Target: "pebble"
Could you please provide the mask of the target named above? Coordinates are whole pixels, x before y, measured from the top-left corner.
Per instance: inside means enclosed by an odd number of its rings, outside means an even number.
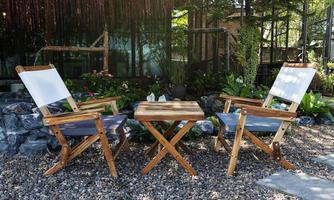
[[[281,167],[260,150],[248,142],[240,150],[238,166],[235,176],[230,177],[226,175],[229,158],[227,153],[223,150],[217,153],[212,150],[212,136],[206,136],[198,139],[186,142],[193,151],[193,155],[187,155],[184,151],[180,151],[198,173],[198,177],[191,177],[178,163],[172,156],[168,155],[145,176],[141,176],[141,171],[148,163],[150,159],[144,155],[143,151],[149,144],[130,142],[132,153],[128,154],[122,152],[116,160],[116,165],[118,172],[118,178],[113,178],[110,174],[99,143],[95,144],[80,156],[72,161],[63,169],[52,176],[46,177],[42,174],[58,160],[58,153],[51,153],[29,157],[18,154],[13,157],[5,155],[0,155],[0,199],[139,199],[297,199],[286,194],[257,185],[256,181],[282,169]],[[295,164],[298,170],[307,174],[334,181],[334,174],[330,168],[316,162],[312,162],[311,158],[318,155],[322,155],[332,152],[334,148],[334,135],[333,126],[323,126],[303,126],[294,126],[282,142],[282,154]],[[265,142],[269,142],[270,137],[264,137]],[[133,161],[134,165],[129,164]]]

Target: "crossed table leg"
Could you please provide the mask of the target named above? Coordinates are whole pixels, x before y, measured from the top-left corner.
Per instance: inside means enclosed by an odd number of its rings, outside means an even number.
[[[157,122],[163,129],[164,132],[163,135],[167,140],[172,136],[173,136],[173,132],[180,123],[182,121],[174,121],[174,122],[170,127],[162,121],[158,121],[160,122]],[[149,157],[153,157],[156,151],[157,149],[158,151],[158,153],[161,149],[161,143],[160,145],[159,141],[155,141],[145,152],[145,154],[151,156]],[[176,144],[176,148],[177,150],[179,146],[180,147],[189,154],[192,154],[192,152],[190,148],[181,141],[180,141]]]
[[[169,142],[150,122],[142,122],[142,123],[158,141],[158,142],[164,146],[162,149],[150,162],[142,171],[143,175],[147,174],[154,166],[158,164],[161,160],[167,153],[168,152],[184,167],[187,172],[196,177],[197,173],[192,167],[180,154],[176,149],[175,146],[182,138],[192,127],[195,123],[194,121],[188,121]],[[174,122],[174,123],[166,132],[166,133],[171,132],[173,131],[172,127],[176,128],[175,124],[178,122]]]

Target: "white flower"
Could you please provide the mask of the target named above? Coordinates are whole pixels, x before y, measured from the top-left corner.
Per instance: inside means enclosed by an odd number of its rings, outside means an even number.
[[[243,79],[240,77],[239,76],[236,80],[237,83],[243,83]]]

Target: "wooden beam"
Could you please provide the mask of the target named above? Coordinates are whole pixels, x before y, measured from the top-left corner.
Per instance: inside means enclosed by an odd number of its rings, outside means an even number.
[[[304,0],[303,12],[302,29],[302,38],[303,42],[302,57],[302,62],[305,63],[307,58],[307,37],[308,21],[308,11],[309,9],[308,0]]]
[[[48,116],[44,117],[43,121],[46,126],[61,124],[76,122],[81,121],[98,119],[99,118],[99,114],[97,113],[81,113],[75,112],[77,113],[72,113],[65,116]]]
[[[298,115],[297,114],[296,112],[292,112],[280,110],[278,110],[266,108],[254,106],[250,106],[246,105],[247,106],[243,106],[242,109],[244,111],[248,114],[264,117],[270,117],[274,118],[278,117],[279,118],[294,118]]]
[[[108,32],[106,31],[104,31],[103,36],[103,70],[105,71],[109,71],[108,61],[109,59],[109,39]]]
[[[83,47],[67,46],[47,46],[41,49],[44,51],[56,51],[60,52],[64,51],[81,52],[103,52],[105,49],[102,47]]]
[[[90,47],[90,48],[95,47],[98,42],[102,39],[103,36],[104,38],[104,33],[102,34],[94,41]]]

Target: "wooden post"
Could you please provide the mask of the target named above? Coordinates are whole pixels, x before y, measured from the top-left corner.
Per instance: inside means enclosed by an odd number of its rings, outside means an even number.
[[[226,30],[223,32],[224,36],[224,49],[225,53],[224,54],[226,69],[227,72],[230,72],[230,56],[229,41],[229,34],[227,30]]]
[[[103,61],[103,69],[104,71],[108,71],[109,72],[108,60],[109,54],[109,40],[108,31],[105,30],[103,34],[103,47],[104,49],[103,58],[104,56]]]
[[[290,23],[290,19],[288,16],[286,23],[286,30],[285,43],[285,47],[286,49],[284,61],[288,61],[288,53],[289,37],[289,29]],[[289,15],[289,12],[286,14]]]
[[[261,32],[260,47],[260,66],[262,66],[263,60],[263,42],[264,28],[264,24],[262,19],[261,21]],[[264,12],[262,12],[261,15],[262,18],[264,16]]]
[[[308,13],[308,0],[304,0],[303,13],[302,31],[303,48],[302,51],[302,62],[305,63],[306,63],[307,55],[306,49],[307,41],[307,31],[308,15],[307,17]]]
[[[273,62],[274,52],[274,29],[275,23],[274,19],[275,13],[275,0],[273,0],[272,3],[272,14],[271,29],[271,37],[270,52],[270,64],[274,63]]]
[[[243,24],[244,18],[243,14],[244,16],[244,0],[239,0],[240,8],[240,12],[241,16],[240,19],[240,26],[244,25]]]
[[[327,20],[326,34],[324,44],[323,62],[326,69],[327,74],[328,72],[328,68],[327,64],[331,59],[331,51],[332,53],[331,44],[332,33],[333,21],[333,5],[331,4],[327,9]]]
[[[192,59],[193,55],[192,51],[193,49],[193,38],[194,34],[188,30],[194,29],[192,28],[194,27],[193,24],[193,12],[191,11],[189,11],[188,18],[188,24],[189,24],[187,33],[188,39],[188,48],[187,53],[188,64],[187,68],[188,66],[187,72],[190,71],[190,67],[192,63]]]

